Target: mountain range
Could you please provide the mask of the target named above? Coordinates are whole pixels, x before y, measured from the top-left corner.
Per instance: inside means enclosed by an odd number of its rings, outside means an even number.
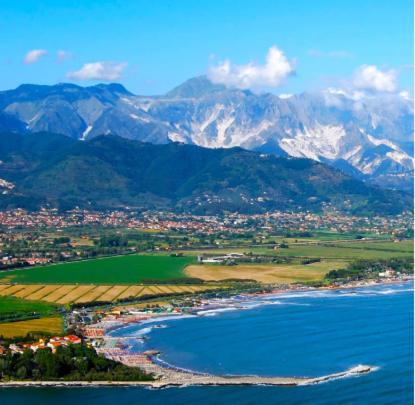
[[[238,147],[213,149],[173,142],[157,145],[111,135],[99,136],[83,141],[62,135],[43,132],[31,134],[8,133],[0,133],[0,209],[20,207],[34,210],[47,205],[65,210],[77,207],[92,209],[118,209],[128,207],[136,209],[162,209],[191,212],[201,214],[213,214],[225,212],[257,213],[273,210],[303,210],[320,211],[334,208],[354,214],[396,214],[412,208],[410,194],[399,191],[383,190],[369,185],[325,164],[307,158],[278,157],[272,154],[248,151]]]
[[[144,96],[134,95],[119,84],[102,84],[86,87],[63,83],[51,86],[24,84],[15,89],[0,92],[0,130],[7,131],[36,133],[44,131],[63,134],[75,139],[88,140],[101,135],[114,134],[129,139],[158,144],[166,144],[173,141],[210,148],[224,148],[241,147],[245,149],[280,156],[303,157],[331,165],[357,178],[387,188],[410,190],[412,186],[413,172],[413,102],[404,94],[370,95],[333,89],[295,95],[256,94],[246,90],[231,89],[212,83],[204,75],[189,80],[162,96]]]

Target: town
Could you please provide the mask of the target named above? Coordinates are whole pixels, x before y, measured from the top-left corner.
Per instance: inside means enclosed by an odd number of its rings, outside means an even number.
[[[65,212],[59,212],[54,209],[43,209],[37,213],[18,209],[0,212],[0,267],[4,269],[45,264],[56,262],[95,257],[103,255],[166,251],[207,248],[230,248],[235,247],[248,248],[254,246],[279,246],[284,238],[305,238],[319,235],[323,232],[338,235],[339,239],[362,239],[381,238],[398,240],[412,237],[413,233],[412,213],[408,212],[398,216],[370,217],[348,216],[335,211],[319,214],[308,212],[272,212],[254,215],[236,214],[226,214],[219,216],[201,216],[163,212],[139,212],[129,211],[91,212],[83,210],[72,210]]]

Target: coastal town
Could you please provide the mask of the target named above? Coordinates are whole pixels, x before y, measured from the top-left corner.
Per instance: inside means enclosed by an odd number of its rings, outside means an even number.
[[[99,386],[104,385],[146,385],[156,388],[197,385],[255,385],[259,384],[288,386],[316,384],[338,378],[364,374],[374,371],[375,367],[367,365],[360,365],[333,374],[317,377],[274,377],[215,375],[182,369],[159,361],[160,351],[145,348],[148,339],[147,335],[126,334],[117,332],[129,327],[152,329],[165,328],[164,322],[186,316],[203,316],[219,311],[248,309],[252,300],[268,299],[289,291],[304,292],[312,292],[312,288],[299,286],[294,288],[286,286],[283,290],[258,291],[254,293],[238,295],[237,299],[225,294],[208,297],[202,295],[179,298],[163,304],[137,305],[133,304],[115,307],[101,308],[83,308],[71,311],[66,318],[66,328],[76,334],[38,338],[37,341],[9,343],[0,342],[0,356],[9,354],[20,355],[29,352],[35,353],[40,350],[49,350],[53,353],[58,353],[63,348],[75,345],[84,345],[92,349],[99,355],[128,367],[137,368],[152,378],[148,381],[95,381],[88,384]],[[49,384],[48,380],[20,382],[12,379],[0,382],[0,385],[12,387],[23,384],[45,386]],[[380,281],[372,282],[349,283],[341,288],[358,288],[376,285]],[[81,386],[85,384],[81,381],[63,380],[61,384]],[[391,283],[399,281],[391,277],[386,281]],[[144,347],[137,351],[136,345]],[[56,380],[53,384],[60,384]],[[262,305],[267,305],[265,300]]]
[[[6,386],[59,384],[74,385],[93,384],[146,385],[154,388],[195,385],[296,385],[315,384],[333,379],[369,373],[377,368],[370,365],[361,365],[318,377],[296,376],[262,377],[242,374],[237,376],[218,375],[185,369],[163,362],[163,353],[151,344],[151,331],[166,328],[171,320],[210,316],[215,313],[246,310],[252,307],[266,305],[273,299],[283,300],[284,294],[342,293],[349,290],[351,295],[363,288],[408,285],[413,281],[412,213],[393,216],[356,217],[332,211],[319,214],[308,212],[273,212],[252,215],[228,214],[217,216],[198,216],[183,213],[118,211],[92,212],[78,209],[64,212],[45,208],[37,213],[18,210],[0,212],[0,374],[0,385]],[[138,333],[123,333],[131,327]],[[62,364],[72,358],[67,369]]]
[[[78,209],[60,212],[56,209],[49,209],[45,208],[37,212],[31,212],[21,209],[8,210],[0,212],[0,227],[4,230],[37,228],[41,230],[47,228],[63,229],[73,227],[84,227],[92,225],[99,225],[105,227],[124,227],[133,229],[154,230],[160,231],[179,230],[191,232],[202,232],[207,235],[226,231],[237,233],[256,230],[260,228],[276,231],[308,231],[326,228],[334,232],[348,232],[352,231],[364,233],[369,232],[377,234],[391,233],[398,234],[406,231],[412,224],[412,212],[409,211],[395,216],[355,216],[342,214],[334,209],[328,210],[324,213],[275,211],[262,214],[247,214],[231,213],[218,216],[205,216],[167,212],[153,211],[136,212],[126,209],[121,211],[95,212]]]

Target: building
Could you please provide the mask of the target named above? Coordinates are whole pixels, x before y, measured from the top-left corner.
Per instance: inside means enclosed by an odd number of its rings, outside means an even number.
[[[379,273],[379,277],[386,278],[393,277],[397,274],[396,273],[395,271],[391,269],[388,269],[383,272],[381,272]]]

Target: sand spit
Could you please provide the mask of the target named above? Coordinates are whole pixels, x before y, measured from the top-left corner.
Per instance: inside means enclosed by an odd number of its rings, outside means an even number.
[[[158,380],[152,381],[95,381],[91,382],[81,381],[16,381],[0,382],[0,387],[78,387],[123,386],[141,386],[155,388],[194,386],[237,385],[255,385],[278,386],[296,386],[316,384],[336,379],[360,375],[374,371],[375,367],[360,365],[344,371],[320,377],[271,377],[249,376],[219,376],[204,374],[194,374],[190,372],[179,371],[167,369],[160,367]]]

